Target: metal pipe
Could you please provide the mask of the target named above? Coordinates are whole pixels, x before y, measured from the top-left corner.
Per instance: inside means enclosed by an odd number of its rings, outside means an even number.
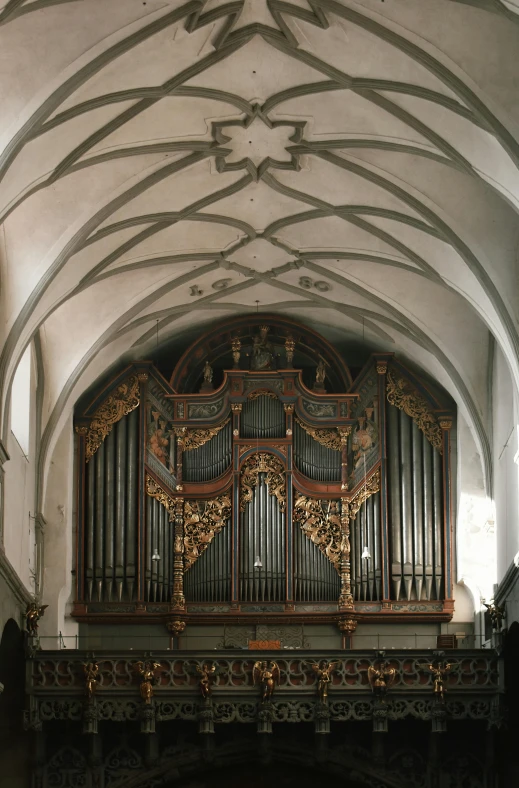
[[[105,538],[104,561],[105,591],[107,600],[111,602],[113,587],[114,555],[114,521],[115,509],[114,505],[115,479],[114,467],[115,451],[115,432],[112,430],[105,439]]]
[[[145,563],[146,599],[151,602],[152,558],[152,548],[151,544],[152,540],[152,529],[153,511],[157,501],[150,496],[146,496],[146,535],[145,554],[146,558]]]
[[[86,582],[87,598],[90,602],[92,598],[94,577],[94,554],[95,532],[95,492],[96,477],[95,470],[95,462],[91,459],[87,466],[87,491],[85,527],[86,531],[85,547],[86,559]]]
[[[393,585],[393,595],[395,600],[400,599],[400,594],[402,575],[402,554],[401,521],[400,465],[399,436],[399,413],[396,407],[388,404],[388,447],[389,461],[388,465],[389,477],[389,491],[391,534],[391,570]]]
[[[432,587],[433,583],[434,544],[433,511],[433,484],[432,455],[433,449],[429,441],[425,439],[422,444],[423,490],[424,514],[424,527],[425,543],[424,547],[425,579],[425,598],[431,601],[433,591]]]
[[[382,570],[381,543],[381,527],[380,492],[376,492],[373,497],[373,522],[374,526],[373,535],[373,553],[375,577],[375,584],[376,594],[375,599],[380,600],[381,596]]]
[[[102,599],[104,580],[104,504],[105,478],[105,447],[103,442],[94,456],[96,475],[96,492],[95,503],[96,507],[95,526],[95,579],[98,601]]]
[[[411,418],[400,410],[400,447],[401,483],[402,529],[403,533],[402,539],[403,549],[403,570],[406,598],[410,600],[413,581],[413,557],[412,492],[411,457]]]
[[[128,433],[127,448],[128,452],[127,465],[126,506],[126,569],[127,597],[131,601],[134,594],[136,570],[137,530],[138,495],[138,450],[139,412],[136,408],[128,417]]]
[[[435,581],[436,599],[443,599],[443,572],[442,568],[443,564],[442,538],[443,510],[442,479],[442,460],[438,451],[433,448],[433,482],[434,492],[433,496],[434,508],[434,515],[433,519],[434,529],[434,573]]]
[[[412,460],[413,482],[413,532],[414,554],[414,567],[416,596],[417,600],[421,600],[424,580],[424,568],[423,559],[424,547],[423,488],[423,459],[422,442],[425,438],[417,425],[413,420],[412,425]]]
[[[126,522],[126,486],[127,470],[126,466],[127,450],[127,424],[125,416],[115,426],[115,499],[115,572],[116,594],[118,601],[122,600],[124,582]]]

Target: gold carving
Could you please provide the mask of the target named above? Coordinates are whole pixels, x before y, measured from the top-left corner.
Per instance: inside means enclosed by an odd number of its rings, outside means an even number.
[[[338,503],[334,501],[323,501],[299,495],[294,505],[294,522],[298,522],[304,534],[313,542],[335,567],[339,572],[341,561],[343,549],[349,551],[349,544],[345,540],[338,508]]]
[[[189,451],[200,447],[217,435],[229,421],[229,417],[219,425],[210,428],[188,429],[185,427],[175,428],[174,432],[181,446],[183,451]]]
[[[148,475],[146,475],[146,491],[149,496],[158,500],[166,509],[169,513],[173,513],[175,506],[175,502],[173,498]]]
[[[118,386],[114,393],[105,400],[96,411],[88,428],[86,435],[85,458],[87,463],[111,431],[114,424],[139,406],[140,401],[139,380],[141,373],[134,375]],[[78,427],[77,432],[83,427]]]
[[[452,418],[448,417],[444,417],[439,420],[440,428],[443,430],[450,430],[452,427]]]
[[[296,421],[301,427],[305,431],[320,444],[331,450],[340,451],[344,442],[351,431],[351,427],[329,428],[331,429],[317,428],[309,426],[296,417]]]
[[[182,634],[186,627],[186,622],[179,620],[174,620],[167,623],[167,628],[173,635],[178,637],[181,633]]]
[[[377,374],[381,375],[385,375],[387,372],[388,365],[387,361],[380,361],[376,363],[376,368]]]
[[[242,469],[241,477],[240,506],[241,511],[244,511],[248,502],[252,501],[253,493],[253,489],[258,485],[261,473],[266,473],[265,482],[267,485],[270,495],[274,495],[278,500],[280,511],[284,513],[286,505],[286,488],[285,473],[283,465],[281,461],[271,454],[263,452],[252,454],[246,461]]]
[[[235,369],[239,368],[240,355],[241,345],[241,340],[237,337],[233,337],[231,341],[231,346],[233,358],[234,366]]]
[[[380,470],[378,470],[367,479],[364,485],[354,497],[350,499],[350,511],[349,516],[352,520],[355,518],[362,505],[367,499],[380,490]]]
[[[232,411],[235,412],[241,412],[242,410],[242,403],[233,403],[231,406]]]
[[[207,548],[213,539],[226,524],[231,514],[231,498],[229,494],[225,494],[215,499],[206,501],[192,500],[186,500],[184,504],[184,573],[190,568]]]
[[[338,622],[339,629],[345,634],[350,635],[354,633],[357,627],[357,621],[353,619],[349,618],[350,619],[343,619]]]
[[[294,403],[285,403],[284,405],[284,409],[286,413],[291,414],[294,412]]]
[[[262,396],[264,396],[273,399],[278,399],[278,396],[272,391],[268,389],[257,389],[249,394],[248,397],[249,400],[253,400],[257,399]]]
[[[387,376],[387,401],[410,416],[429,441],[441,454],[443,450],[442,430],[428,403],[414,388],[406,379],[402,378],[395,379],[389,370]]]

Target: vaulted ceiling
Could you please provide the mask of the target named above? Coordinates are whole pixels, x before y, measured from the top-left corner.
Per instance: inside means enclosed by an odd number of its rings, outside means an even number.
[[[9,385],[24,347],[34,337],[39,356],[42,393],[41,469],[74,402],[91,382],[123,355],[144,356],[159,341],[257,307],[301,319],[330,338],[364,336],[369,343],[413,360],[450,390],[473,433],[487,473],[489,468],[487,360],[496,341],[518,382],[519,103],[518,98],[519,0],[190,0],[9,0],[0,12],[1,174],[2,352],[0,359],[3,435],[8,428]]]

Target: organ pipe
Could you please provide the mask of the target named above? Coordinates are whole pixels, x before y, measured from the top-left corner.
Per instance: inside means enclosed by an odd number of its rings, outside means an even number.
[[[224,473],[228,468],[231,462],[232,452],[232,426],[230,421],[212,438],[204,444],[194,449],[183,452],[183,479],[188,482],[205,482],[216,478]]]
[[[405,599],[441,599],[443,592],[443,567],[442,548],[443,508],[442,463],[440,452],[431,445],[423,433],[406,413],[390,405],[388,409],[389,498],[392,541],[391,546],[391,557],[395,599],[399,599],[403,590]],[[404,588],[400,587],[403,566]]]
[[[282,402],[277,398],[262,395],[254,399],[247,400],[243,405],[241,416],[241,433],[242,437],[251,438],[282,438],[285,434],[285,414]]]
[[[352,556],[351,569],[354,598],[358,601],[375,601],[381,599],[382,560],[380,530],[381,526],[380,517],[380,492],[376,492],[362,504],[350,527]],[[364,548],[367,548],[368,556],[363,557]]]
[[[93,457],[87,467],[85,497],[85,538],[86,594],[89,601],[95,596],[98,601],[132,599],[135,589],[138,492],[138,411],[136,410],[116,423]]]
[[[298,470],[309,478],[318,481],[341,481],[341,452],[330,449],[322,445],[308,434],[298,423],[294,420],[294,461]]]

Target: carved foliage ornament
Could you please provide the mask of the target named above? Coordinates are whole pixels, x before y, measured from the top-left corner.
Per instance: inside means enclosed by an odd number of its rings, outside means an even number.
[[[175,506],[175,501],[148,475],[146,475],[146,491],[149,496],[158,500],[166,509],[170,514],[174,512]]]
[[[252,501],[253,494],[253,490],[258,484],[260,480],[260,473],[266,473],[265,479],[270,495],[274,495],[278,500],[280,511],[284,513],[286,506],[286,484],[284,467],[282,462],[277,458],[271,454],[264,452],[259,452],[250,456],[245,462],[242,469],[240,497],[240,510],[245,512],[246,504]]]
[[[206,501],[188,500],[184,502],[184,572],[190,568],[207,548],[213,539],[226,524],[231,515],[231,498],[229,494],[225,494],[215,499]]]
[[[85,457],[88,462],[111,431],[114,424],[139,406],[140,401],[139,382],[138,376],[134,375],[119,385],[113,393],[104,401],[96,411],[92,420],[86,432],[85,443]]]
[[[363,503],[372,495],[380,490],[380,470],[378,470],[368,478],[363,486],[355,496],[350,501],[350,509],[349,514],[351,520],[355,518]]]
[[[313,542],[335,567],[339,571],[343,549],[347,549],[347,540],[343,534],[337,501],[323,501],[299,495],[294,505],[294,521],[299,524],[304,534]]]
[[[326,429],[322,428],[315,428],[306,424],[296,417],[296,421],[302,429],[320,444],[329,449],[337,451],[341,451],[346,442],[351,430],[351,426]]]
[[[188,429],[184,427],[179,428],[175,428],[174,432],[179,442],[181,442],[183,451],[189,451],[200,447],[217,435],[229,421],[229,417],[219,425],[210,428]]]
[[[427,402],[405,378],[394,378],[392,371],[387,372],[387,401],[410,416],[429,441],[441,454],[443,450],[443,443],[442,430],[435,416]]]

